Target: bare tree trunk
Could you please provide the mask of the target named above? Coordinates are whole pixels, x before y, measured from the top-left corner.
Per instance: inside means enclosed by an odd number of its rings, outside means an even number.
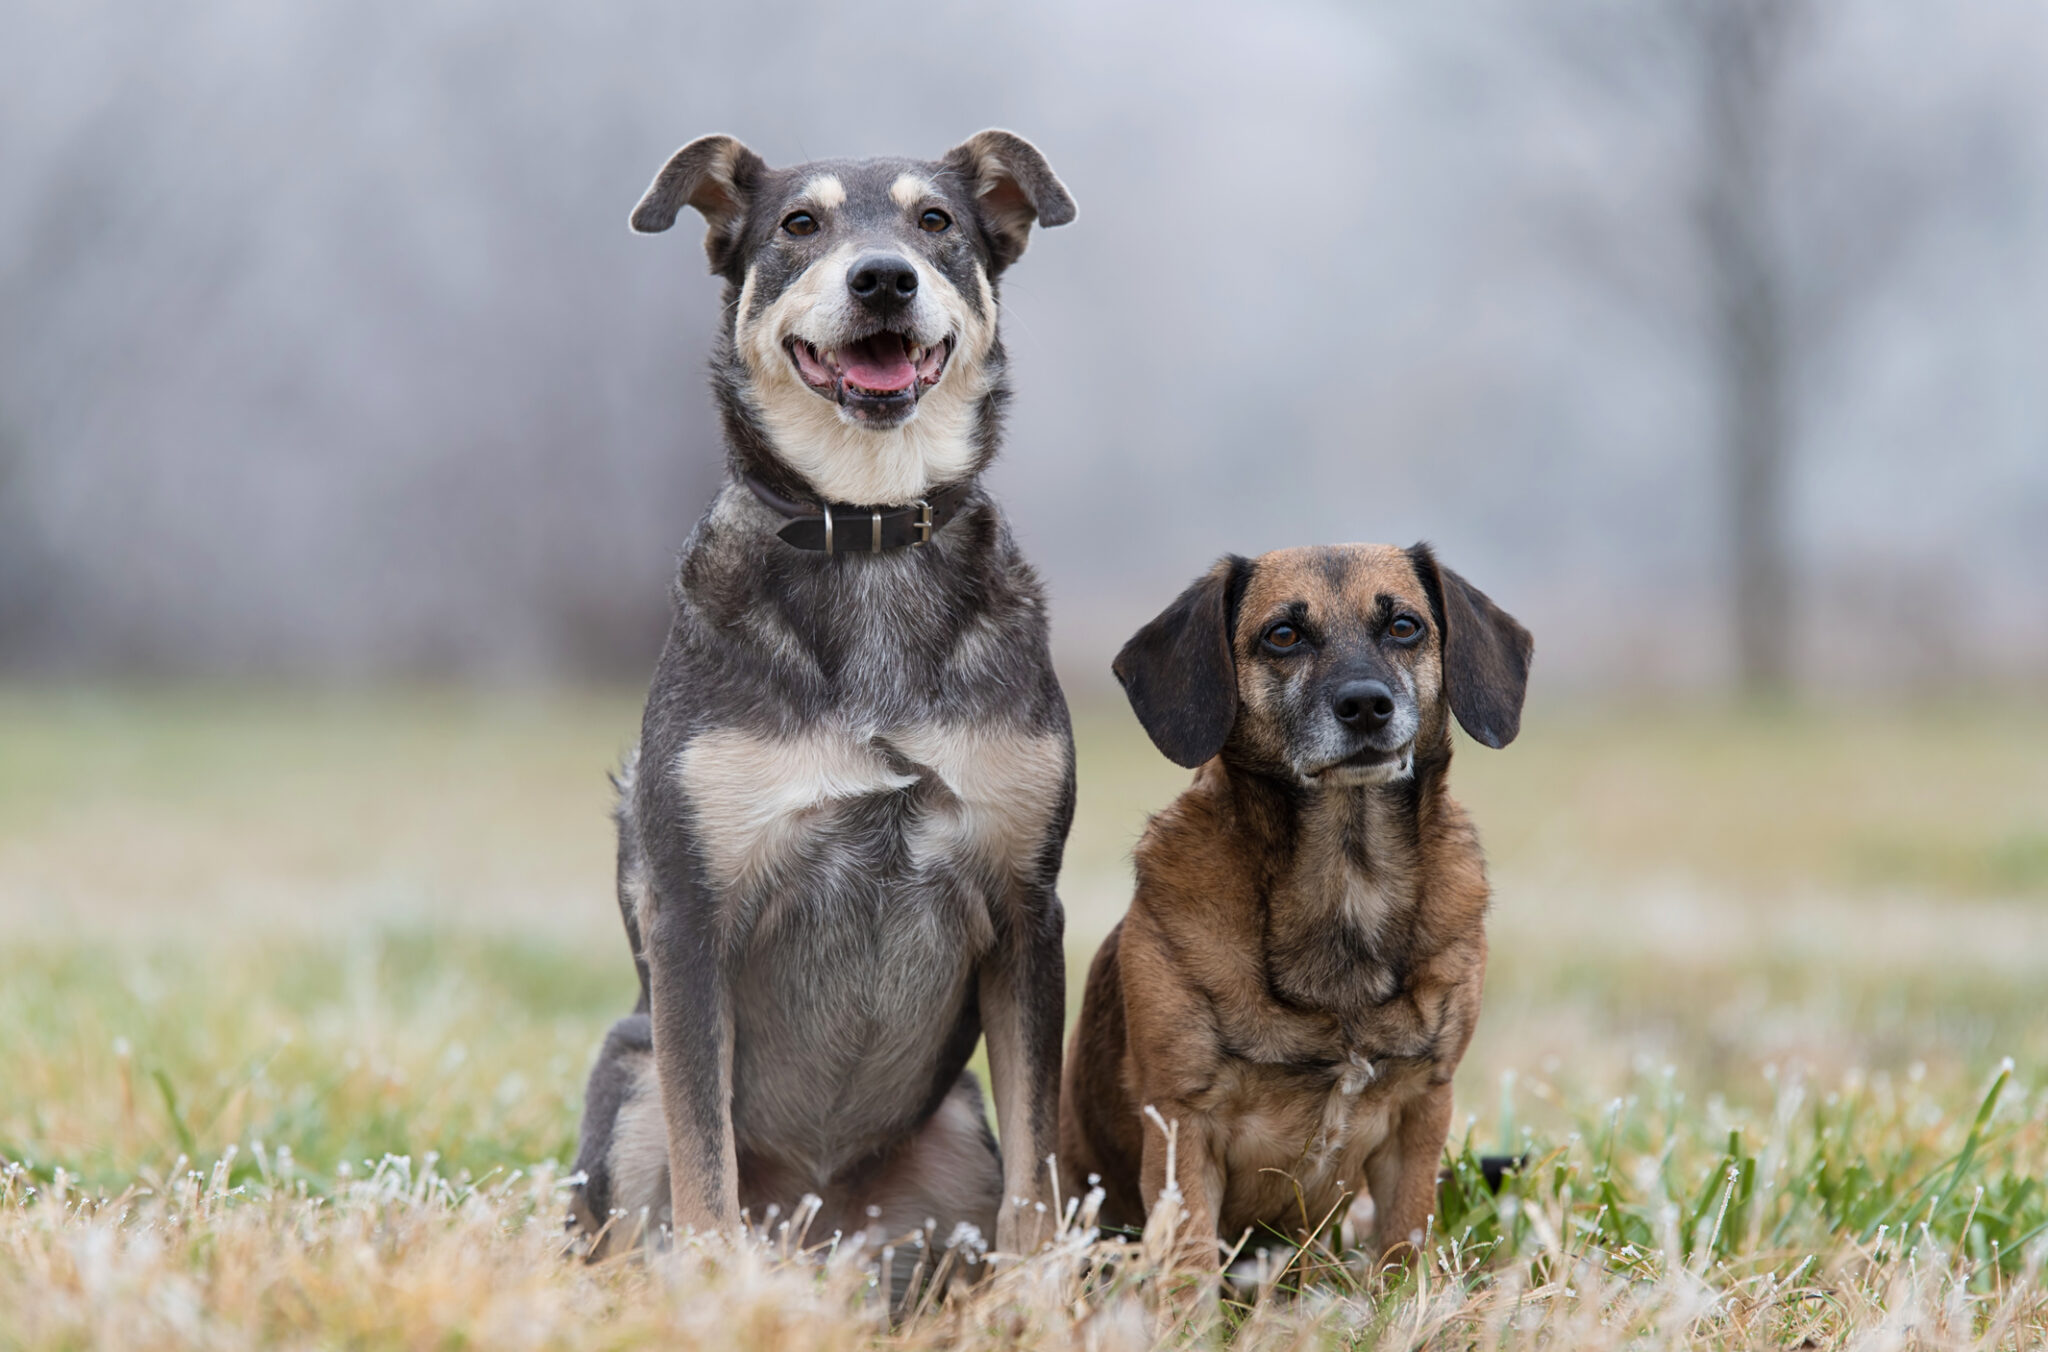
[[[1740,686],[1747,695],[1767,695],[1786,691],[1793,676],[1794,592],[1787,493],[1791,435],[1788,400],[1791,354],[1785,311],[1784,258],[1777,239],[1770,157],[1784,51],[1801,0],[1702,0],[1694,10],[1701,44],[1705,153],[1699,212],[1713,306],[1714,352],[1719,378],[1721,457],[1725,475],[1732,624]]]

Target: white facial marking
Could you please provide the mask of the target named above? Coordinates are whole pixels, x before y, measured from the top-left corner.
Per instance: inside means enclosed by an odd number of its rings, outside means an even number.
[[[917,174],[906,171],[897,177],[890,190],[890,196],[895,203],[907,211],[931,194],[932,186],[928,180]]]
[[[748,316],[753,308],[753,301],[757,280],[757,267],[750,265],[745,273],[738,302],[738,332],[742,352],[746,353],[745,338],[749,327]]]
[[[919,343],[936,344],[950,336],[955,343],[939,382],[923,392],[910,419],[898,427],[880,430],[860,423],[804,383],[791,361],[786,344],[795,336],[825,348],[838,347],[860,331],[862,323],[845,283],[846,273],[863,246],[849,242],[829,251],[756,315],[756,278],[751,269],[741,285],[735,344],[752,377],[747,394],[783,459],[824,497],[857,503],[902,504],[924,496],[933,486],[963,478],[979,454],[973,439],[979,406],[994,381],[989,359],[996,333],[994,293],[986,275],[977,270],[978,314],[948,278],[914,257],[920,285],[906,325]]]
[[[815,176],[805,184],[804,194],[820,207],[827,210],[835,209],[843,205],[846,199],[846,191],[841,181],[836,175],[827,173]]]

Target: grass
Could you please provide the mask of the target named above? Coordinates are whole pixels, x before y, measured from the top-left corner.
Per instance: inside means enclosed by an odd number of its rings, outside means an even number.
[[[629,696],[0,691],[0,1343],[0,1349],[306,1346],[382,1348],[1371,1346],[2034,1347],[2048,1341],[2040,1267],[2048,1251],[2048,867],[2048,708],[2012,699],[1923,710],[1910,724],[1877,707],[1750,714],[1721,706],[1539,705],[1508,753],[1463,747],[1452,780],[1486,833],[1497,891],[1486,1013],[1457,1085],[1461,1110],[1432,1262],[1419,1274],[1371,1274],[1359,1263],[1267,1261],[1265,1298],[1193,1300],[1147,1258],[1161,1244],[1093,1244],[1078,1222],[1055,1250],[892,1326],[861,1258],[691,1245],[668,1262],[563,1263],[557,1222],[587,1056],[632,989],[611,900],[603,772],[635,727]],[[1183,782],[1112,703],[1079,705],[1081,805],[1063,886],[1077,971],[1128,895],[1125,855],[1144,816]],[[1499,1198],[1476,1185],[1474,1155],[1507,1148],[1530,1159]]]

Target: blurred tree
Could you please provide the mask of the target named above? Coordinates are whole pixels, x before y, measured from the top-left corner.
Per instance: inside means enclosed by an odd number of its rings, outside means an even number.
[[[0,411],[0,668],[19,664],[24,653],[35,645],[51,611],[57,577],[49,563],[35,514],[30,510],[18,439],[4,413]]]
[[[1969,171],[1929,146],[1937,131],[1920,126],[1918,143],[1866,102],[1843,103],[1823,67],[1855,15],[1844,0],[1658,0],[1645,6],[1590,0],[1540,10],[1547,44],[1587,87],[1645,125],[1654,163],[1618,167],[1624,191],[1586,193],[1564,213],[1566,228],[1582,237],[1561,250],[1606,279],[1624,302],[1657,319],[1703,365],[1722,500],[1724,592],[1738,686],[1748,696],[1782,694],[1793,686],[1803,625],[1794,504],[1802,393],[1848,341],[1850,329],[1936,208]]]
[[[1897,681],[1896,653],[1915,643],[1949,669],[2048,669],[2048,627],[2024,582],[2048,567],[2039,354],[2048,340],[2048,9],[1917,0],[1478,0],[1450,5],[1282,3],[1225,23],[1227,7],[1061,0],[933,18],[929,7],[458,4],[384,0],[206,0],[170,7],[85,1],[14,7],[0,68],[0,388],[12,465],[0,492],[0,668],[357,678],[395,673],[638,678],[661,640],[672,555],[717,479],[721,450],[702,372],[719,298],[690,230],[638,240],[619,219],[659,158],[696,130],[738,131],[779,164],[818,154],[926,151],[997,120],[1040,138],[1084,203],[1084,225],[1037,246],[1004,305],[1021,397],[997,485],[1053,592],[1059,641],[1087,671],[1212,552],[1332,538],[1433,536],[1476,578],[1520,576],[1508,598],[1544,636],[1548,677],[1597,683],[1712,681],[1741,666],[1753,688],[1842,676]],[[880,83],[847,57],[877,25],[907,34],[921,79]],[[1943,597],[1945,631],[1900,621],[1906,590]]]
[[[1732,624],[1739,682],[1750,695],[1781,694],[1792,682],[1794,583],[1787,480],[1793,441],[1790,412],[1794,345],[1788,322],[1788,259],[1778,235],[1781,178],[1775,164],[1791,45],[1812,12],[1811,0],[1682,0],[1678,16],[1689,28],[1698,65],[1700,155],[1696,210],[1710,293],[1711,350],[1717,363],[1718,435],[1725,476]]]

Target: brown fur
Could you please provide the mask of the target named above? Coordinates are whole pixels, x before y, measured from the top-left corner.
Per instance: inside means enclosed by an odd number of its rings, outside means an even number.
[[[1488,885],[1474,829],[1446,788],[1453,713],[1493,744],[1514,735],[1529,652],[1526,632],[1423,550],[1353,545],[1226,561],[1127,647],[1118,667],[1141,717],[1170,756],[1198,756],[1208,743],[1184,735],[1199,712],[1158,703],[1159,681],[1173,683],[1172,701],[1235,702],[1236,710],[1187,792],[1151,821],[1137,850],[1137,888],[1129,913],[1096,954],[1066,1061],[1059,1157],[1070,1190],[1099,1175],[1105,1225],[1140,1226],[1166,1182],[1166,1138],[1142,1116],[1147,1105],[1178,1125],[1177,1182],[1187,1210],[1188,1261],[1214,1266],[1219,1247],[1255,1228],[1300,1242],[1340,1217],[1362,1185],[1373,1197],[1381,1252],[1414,1244],[1428,1230],[1451,1112],[1451,1077],[1471,1038],[1480,1007]],[[1413,701],[1412,774],[1372,784],[1303,769],[1299,722],[1324,686],[1370,665]],[[1271,624],[1289,619],[1320,636],[1313,654],[1274,655],[1260,646]],[[1396,613],[1427,621],[1428,632],[1410,647],[1382,637]],[[1228,655],[1223,677],[1203,677],[1201,653]],[[1222,614],[1222,647],[1203,634]],[[1493,681],[1489,692],[1449,687]]]

